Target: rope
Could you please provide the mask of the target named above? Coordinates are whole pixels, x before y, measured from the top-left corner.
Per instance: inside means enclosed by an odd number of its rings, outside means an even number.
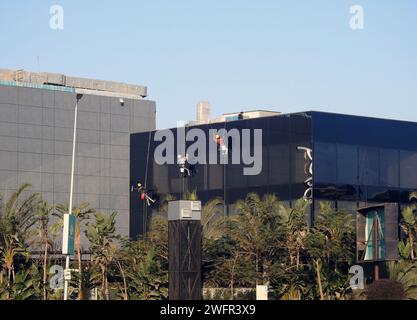
[[[227,163],[223,164],[223,199],[224,203],[223,210],[224,217],[226,217],[227,210],[226,197],[226,164]],[[227,152],[226,156],[229,157],[229,150],[228,143],[229,141],[226,142],[223,136],[223,144],[224,142],[227,146]],[[225,132],[226,130],[226,120],[225,118],[224,127]],[[227,160],[228,162],[228,159]]]
[[[144,187],[146,191],[147,189],[147,185],[148,171],[149,159],[150,147],[151,135],[151,131],[149,131],[148,139],[147,156],[146,167],[145,172],[145,176]],[[147,207],[144,201],[143,204],[143,213],[144,211],[143,220],[143,234],[144,236],[147,230]]]

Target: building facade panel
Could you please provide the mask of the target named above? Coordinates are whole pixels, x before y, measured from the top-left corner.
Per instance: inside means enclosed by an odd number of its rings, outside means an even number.
[[[0,194],[9,195],[23,183],[32,183],[31,191],[40,192],[50,204],[68,204],[69,199],[75,102],[77,89],[71,88],[38,85],[34,86],[21,83],[0,83]],[[79,105],[74,186],[74,205],[87,201],[95,209],[107,212],[120,211],[117,219],[124,236],[129,234],[128,214],[130,189],[129,180],[129,136],[133,132],[129,121],[136,115],[146,120],[146,126],[134,126],[138,132],[156,128],[150,124],[155,124],[155,103],[138,97],[125,98],[114,92],[110,94],[103,91],[85,91]],[[119,103],[122,97],[125,102],[123,106]]]
[[[358,207],[389,202],[399,203],[401,208],[409,202],[409,193],[417,189],[417,140],[409,138],[417,135],[417,123],[317,112],[308,112],[245,120],[232,121],[218,124],[193,126],[185,129],[198,128],[207,131],[214,128],[239,129],[258,128],[263,130],[262,150],[262,172],[255,176],[246,176],[242,174],[243,165],[229,164],[225,166],[217,164],[195,166],[195,175],[184,180],[180,177],[178,164],[170,165],[156,165],[153,160],[153,153],[158,143],[151,138],[150,158],[151,164],[148,169],[143,165],[149,156],[147,152],[149,133],[132,134],[131,141],[130,183],[147,181],[146,186],[154,195],[156,199],[161,199],[167,193],[179,199],[185,191],[197,190],[198,198],[204,202],[217,197],[225,200],[228,214],[233,214],[233,202],[244,198],[250,192],[256,192],[261,196],[267,193],[274,193],[282,201],[291,205],[298,199],[306,196],[313,199],[306,216],[312,224],[323,200],[329,202],[335,207],[354,213]],[[139,198],[139,194],[132,193],[130,204],[130,220],[131,237],[146,231],[146,222],[152,214],[158,211],[158,202],[150,207],[146,206]],[[306,181],[311,175],[309,171],[309,157],[300,147],[312,148],[313,165],[312,176],[312,193]]]

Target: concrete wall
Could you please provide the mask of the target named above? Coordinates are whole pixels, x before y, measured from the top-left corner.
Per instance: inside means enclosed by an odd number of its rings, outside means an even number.
[[[0,192],[7,196],[21,184],[27,182],[33,185],[31,191],[41,192],[44,199],[50,204],[69,203],[71,161],[74,117],[75,93],[0,85]],[[122,235],[129,235],[129,156],[130,133],[155,129],[155,105],[153,101],[125,98],[124,108],[120,106],[119,98],[93,95],[84,95],[79,105],[76,160],[74,194],[75,205],[85,201],[90,203],[92,207],[107,212],[118,211],[117,230]]]

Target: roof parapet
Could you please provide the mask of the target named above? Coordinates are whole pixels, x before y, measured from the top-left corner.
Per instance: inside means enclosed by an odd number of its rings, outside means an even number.
[[[138,96],[142,98],[147,97],[147,86],[134,85],[123,83],[108,81],[85,78],[67,76],[63,74],[51,73],[44,72],[40,73],[36,72],[30,72],[23,70],[12,70],[0,69],[0,80],[50,85],[59,86],[72,87],[72,88],[107,92],[131,96]]]

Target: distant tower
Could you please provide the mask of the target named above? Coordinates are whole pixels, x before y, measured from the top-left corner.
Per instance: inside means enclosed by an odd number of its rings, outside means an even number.
[[[211,109],[210,104],[208,101],[201,101],[197,103],[197,107],[196,109],[197,113],[196,120],[197,124],[204,124],[209,122],[210,114]]]

